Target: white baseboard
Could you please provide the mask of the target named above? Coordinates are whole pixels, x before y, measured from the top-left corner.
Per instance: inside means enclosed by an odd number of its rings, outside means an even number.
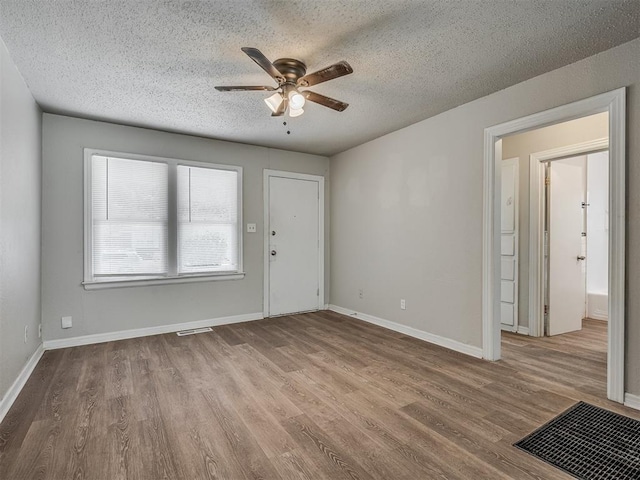
[[[624,405],[628,407],[633,408],[637,410],[640,410],[640,395],[636,395],[628,393],[625,393],[624,400]]]
[[[45,351],[42,344],[40,344],[24,366],[20,373],[0,402],[0,423],[2,421],[17,398],[36,366]]]
[[[478,358],[482,358],[482,348],[466,344],[450,339],[433,334],[391,321],[334,305],[329,305],[329,310],[348,316],[362,320],[412,337],[468,355]]]
[[[121,340],[154,335],[177,332],[178,331],[192,329],[225,325],[263,319],[263,313],[244,314],[175,324],[120,331],[74,337],[65,339],[51,340],[44,342],[44,349],[49,350]]]
[[[522,326],[518,326],[517,331],[518,334],[527,335],[529,335],[529,328],[527,327]]]

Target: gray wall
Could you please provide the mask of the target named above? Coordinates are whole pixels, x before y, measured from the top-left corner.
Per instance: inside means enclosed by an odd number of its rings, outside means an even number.
[[[327,176],[326,211],[328,220],[329,158],[150,130],[48,114],[43,114],[43,225],[42,318],[44,339],[48,340],[209,319],[225,316],[263,312],[263,169],[275,169]],[[245,223],[257,223],[258,233],[244,234],[244,268],[247,274],[243,280],[121,288],[86,292],[81,285],[83,277],[83,151],[85,147],[190,160],[243,166],[243,219]],[[60,316],[73,316],[73,328],[61,330]],[[326,289],[328,293],[329,255],[326,251]]]
[[[626,367],[627,392],[640,394],[640,296],[635,294],[640,288],[640,157],[640,38],[631,42],[469,103],[332,157],[331,222],[331,303],[397,322],[470,345],[481,347],[483,135],[487,127],[628,85],[627,100],[628,189]],[[399,310],[399,298],[407,298],[407,310]],[[364,299],[358,299],[358,288],[364,289]]]
[[[518,324],[525,327],[529,327],[529,201],[530,197],[529,186],[529,176],[530,154],[608,137],[608,112],[598,114],[504,138],[502,143],[503,159],[519,157],[519,281],[518,304]]]
[[[25,83],[12,61],[4,44],[0,38],[0,401],[3,397],[39,344],[38,331],[40,320],[40,283],[41,197],[41,141],[42,135],[41,112]],[[24,343],[24,331],[26,325],[29,329],[28,340]]]

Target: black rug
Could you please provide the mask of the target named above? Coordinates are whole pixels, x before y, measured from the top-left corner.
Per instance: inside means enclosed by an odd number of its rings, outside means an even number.
[[[513,445],[580,479],[587,480],[640,480],[640,421],[582,402],[580,402]]]

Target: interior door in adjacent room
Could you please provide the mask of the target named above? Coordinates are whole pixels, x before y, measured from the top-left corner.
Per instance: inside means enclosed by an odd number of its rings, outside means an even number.
[[[513,158],[502,161],[502,179],[501,228],[501,329],[509,331],[517,331],[518,327],[518,241],[518,225],[519,221],[518,202],[519,158]]]
[[[586,185],[586,155],[550,162],[549,170],[548,203],[548,251],[549,255],[548,268],[548,335],[556,335],[582,329],[582,321],[585,316],[586,298],[586,272],[585,265],[586,251],[585,222]]]
[[[324,183],[323,177],[271,171],[266,171],[265,178],[266,198],[268,202],[265,214],[266,239],[265,282],[265,315],[270,316],[317,310],[322,307],[323,289],[323,206],[322,202]]]

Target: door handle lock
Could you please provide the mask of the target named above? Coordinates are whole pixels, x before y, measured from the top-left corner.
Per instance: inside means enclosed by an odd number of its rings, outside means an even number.
[[[582,255],[578,255],[577,258],[578,261],[585,260],[586,258],[586,257]]]
[[[275,250],[271,250],[271,253],[270,251],[271,256],[276,256],[277,252]]]

